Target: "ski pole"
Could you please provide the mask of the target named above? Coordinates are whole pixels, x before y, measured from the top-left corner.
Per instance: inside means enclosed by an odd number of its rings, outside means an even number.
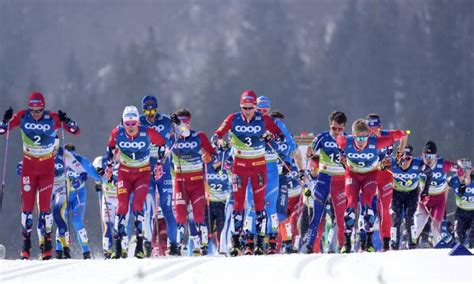
[[[215,236],[212,232],[211,216],[210,211],[210,191],[208,182],[207,178],[208,170],[207,163],[204,162],[204,174],[205,178],[204,182],[206,191],[206,201],[207,205],[208,225],[208,235],[211,235],[215,245],[216,245],[216,249],[218,247],[217,240],[217,238],[214,238]],[[209,243],[208,246],[209,248]]]
[[[4,154],[3,172],[2,179],[2,184],[0,192],[0,214],[2,210],[3,198],[3,197],[5,190],[6,170],[7,164],[8,148],[9,142],[10,126],[10,122],[8,122],[7,125],[6,138]]]

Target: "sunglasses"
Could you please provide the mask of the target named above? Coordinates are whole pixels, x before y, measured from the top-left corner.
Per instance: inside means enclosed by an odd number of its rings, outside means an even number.
[[[147,115],[153,115],[157,113],[157,110],[155,109],[152,109],[148,110],[144,110],[144,114]]]
[[[126,121],[128,122],[124,122],[124,125],[128,127],[133,127],[139,124],[138,123],[137,121]]]
[[[250,110],[254,110],[256,108],[252,107],[246,107],[242,106],[241,108],[244,110],[248,110],[246,111]]]
[[[427,159],[432,160],[436,159],[436,156],[438,155],[434,154],[428,154],[424,153],[423,156]]]
[[[356,142],[363,142],[367,141],[369,137],[367,136],[355,136],[354,138]]]
[[[36,114],[42,113],[44,110],[44,108],[36,110],[30,109],[29,108],[29,112]]]
[[[344,127],[341,127],[331,126],[331,130],[334,131],[343,131],[344,129]]]

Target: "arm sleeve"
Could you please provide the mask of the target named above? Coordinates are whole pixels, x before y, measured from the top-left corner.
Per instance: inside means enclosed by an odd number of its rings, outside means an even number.
[[[278,135],[282,134],[282,131],[280,129],[270,116],[265,114],[264,116],[263,114],[263,118],[265,125],[266,130],[268,130],[272,133],[276,135]]]
[[[215,132],[216,135],[220,138],[221,138],[230,130],[232,121],[235,116],[235,114],[230,114],[222,123],[219,127]]]
[[[323,136],[324,135],[320,134],[312,141],[311,146],[312,150],[315,152],[317,152],[321,147],[321,143]]]
[[[406,135],[404,131],[400,130],[389,130],[389,136],[393,136],[395,141],[401,140],[402,138],[406,137]]]
[[[212,146],[207,136],[203,132],[199,131],[198,134],[199,137],[201,141],[202,148],[208,153],[212,155],[217,155],[216,151],[215,150]]]
[[[165,140],[157,131],[152,128],[147,128],[147,135],[149,136],[152,143],[158,146],[162,146],[164,145],[166,141]]]
[[[95,168],[92,164],[87,158],[82,156],[78,156],[77,158],[85,172],[87,172],[88,176],[92,177],[96,182],[101,181],[102,178],[99,176]],[[103,178],[104,180],[105,182],[105,178]]]
[[[0,135],[6,133],[7,129],[7,124],[10,131],[20,125],[20,123],[21,119],[26,112],[26,110],[21,110],[14,114],[13,116],[9,123],[10,124],[3,123],[3,121],[0,125]]]
[[[382,149],[389,146],[393,144],[395,140],[396,140],[394,136],[390,135],[388,136],[383,136],[377,137],[376,142],[376,148],[378,149]]]
[[[111,132],[111,133],[108,140],[107,148],[106,153],[107,151],[107,165],[113,165],[114,151],[116,147],[116,137],[118,132],[118,128],[114,128]]]

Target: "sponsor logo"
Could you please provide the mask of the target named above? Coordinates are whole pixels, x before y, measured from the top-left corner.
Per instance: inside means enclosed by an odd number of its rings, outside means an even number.
[[[235,129],[237,132],[248,133],[258,133],[262,130],[261,126],[245,126],[239,125],[235,127]]]
[[[433,172],[433,179],[438,179],[442,177],[443,175],[443,174],[439,172],[435,172],[434,174]]]
[[[351,159],[372,159],[375,155],[372,153],[348,153],[347,157],[348,156]]]
[[[61,163],[55,163],[55,169],[58,170],[63,169],[63,164]]]
[[[411,179],[415,179],[417,176],[417,174],[413,173],[411,174],[405,173],[403,174],[395,174],[395,178],[397,178],[406,180]]]
[[[29,176],[25,176],[24,178],[23,176],[23,184],[26,185],[30,184],[30,180]]]
[[[31,190],[31,186],[29,184],[25,184],[23,188],[23,189],[25,192],[29,192]]]
[[[219,180],[223,181],[228,180],[228,176],[225,174],[220,175],[216,174],[207,174],[207,178],[210,180]]]
[[[287,150],[288,149],[288,145],[286,144],[279,144],[278,146],[278,150],[283,152]]]
[[[28,130],[36,130],[47,131],[51,129],[51,126],[46,124],[27,123],[26,123],[25,122],[24,128]]]
[[[145,147],[146,147],[146,142],[142,141],[138,142],[136,141],[132,142],[126,141],[122,141],[119,143],[119,147],[124,148],[128,148],[141,149]]]
[[[159,132],[161,132],[165,130],[165,126],[163,125],[153,125],[152,128]]]
[[[127,189],[123,187],[122,187],[118,188],[118,189],[117,193],[120,194],[126,194],[127,193]]]
[[[467,187],[465,191],[465,193],[474,193],[474,188],[472,187]]]
[[[194,148],[198,146],[198,143],[194,141],[192,142],[181,142],[176,145],[177,149],[192,148]]]
[[[324,142],[324,147],[329,148],[337,148],[337,143],[329,141],[325,141],[327,142]]]

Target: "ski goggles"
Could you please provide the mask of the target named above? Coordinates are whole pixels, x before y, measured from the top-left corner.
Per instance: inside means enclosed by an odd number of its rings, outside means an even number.
[[[249,111],[249,110],[253,110],[256,108],[253,106],[249,107],[241,106],[241,109]]]
[[[257,111],[265,114],[269,112],[269,108],[257,108]]]
[[[343,131],[344,129],[344,127],[341,127],[331,126],[331,130],[334,131]]]
[[[30,113],[39,114],[43,112],[44,110],[44,108],[35,110],[31,109],[28,109],[28,110]]]
[[[128,127],[133,127],[138,125],[138,121],[126,121],[125,123],[124,121],[124,125]]]
[[[155,109],[147,109],[143,111],[145,115],[153,115],[157,113],[157,110]]]
[[[364,142],[368,140],[369,136],[354,136],[354,140],[357,142]]]
[[[435,154],[430,154],[424,153],[423,156],[425,159],[431,160],[435,160],[437,155]]]

